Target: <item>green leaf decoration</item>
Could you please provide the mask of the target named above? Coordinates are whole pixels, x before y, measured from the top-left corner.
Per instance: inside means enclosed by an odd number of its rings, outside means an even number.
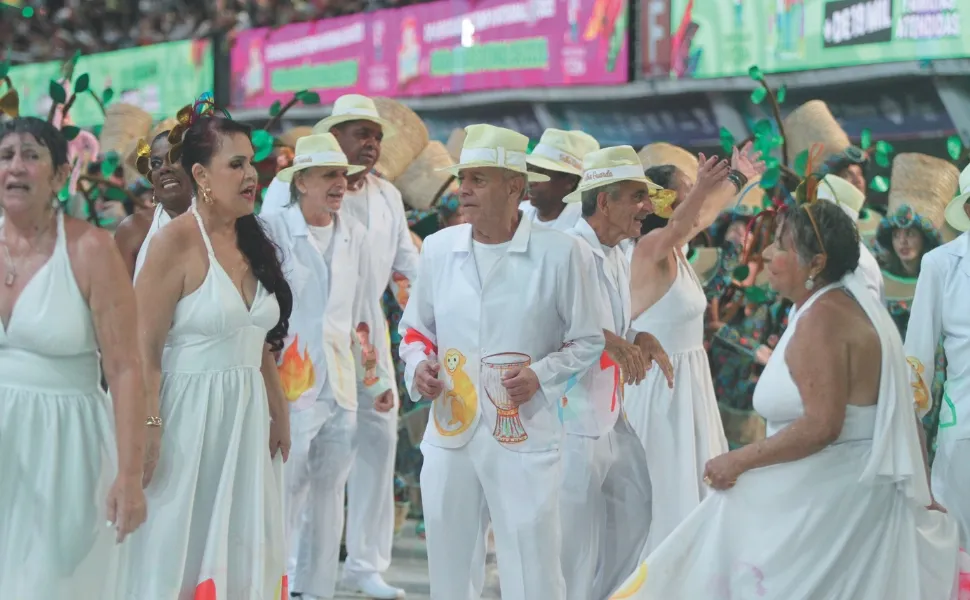
[[[102,93],[102,101],[105,106],[111,101],[114,96],[114,90],[110,87],[105,89]]]
[[[254,130],[251,137],[254,149],[254,162],[261,162],[270,156],[272,152],[274,140],[273,136],[265,130]]]
[[[805,176],[807,174],[805,172],[807,167],[809,152],[808,150],[804,150],[795,157],[793,165],[793,169],[797,174],[801,176]]]
[[[889,168],[891,163],[888,153],[881,152],[877,149],[874,156],[875,162],[881,167],[885,168]]]
[[[119,201],[123,201],[127,199],[127,194],[123,189],[113,186],[108,188],[105,194],[106,199],[111,200]]]
[[[889,183],[888,179],[883,176],[876,176],[871,180],[869,187],[873,190],[877,192],[884,193],[889,190]]]
[[[49,91],[50,96],[55,103],[62,104],[66,102],[67,98],[66,92],[63,86],[56,81],[50,80]]]
[[[301,102],[305,105],[319,105],[321,101],[319,94],[311,91],[302,92],[299,97]]]
[[[282,107],[281,102],[278,100],[272,104],[270,108],[269,113],[271,117],[276,117],[281,111]]]
[[[780,169],[780,160],[773,156],[766,156],[763,160],[765,164],[766,169]]]
[[[767,119],[760,119],[755,123],[754,127],[754,131],[756,135],[760,135],[765,136],[769,135],[773,133],[773,126],[771,120]]]
[[[756,286],[752,286],[745,289],[745,297],[749,302],[757,304],[762,304],[766,302],[768,297],[767,292],[762,287]]]
[[[0,64],[0,78],[6,77],[9,73],[11,65],[9,61],[2,61]]]
[[[81,130],[79,127],[69,125],[61,127],[61,132],[64,137],[67,141],[72,141],[80,134]]]
[[[775,93],[777,104],[783,104],[785,100],[787,93],[787,86],[781,86]]]
[[[947,138],[946,142],[948,155],[949,155],[953,161],[959,160],[963,147],[961,139],[958,135],[954,135]]]
[[[750,99],[753,104],[758,105],[764,101],[767,96],[767,90],[763,87],[759,86],[753,90],[751,94]]]
[[[69,182],[68,182],[60,189],[57,195],[58,200],[63,203],[67,201],[70,197]]]
[[[891,154],[894,150],[893,146],[887,142],[880,140],[875,143],[875,148],[877,153]]]
[[[719,131],[719,133],[721,148],[727,155],[730,155],[734,147],[735,143],[734,137],[728,129],[722,126]]]
[[[760,82],[764,79],[764,75],[759,67],[754,65],[749,68],[748,73],[749,76],[752,80]]]
[[[868,150],[871,146],[872,142],[871,133],[871,129],[863,129],[861,133],[861,139],[860,143],[863,150]]]
[[[781,173],[779,166],[771,169],[767,169],[762,176],[760,183],[760,187],[764,189],[772,189],[777,186]]]
[[[92,129],[92,133],[96,138],[100,138],[101,133],[103,126],[101,125],[95,125]]]
[[[74,84],[74,94],[80,94],[85,92],[90,89],[90,77],[86,72],[78,77]]]
[[[746,265],[741,265],[732,270],[732,277],[737,280],[742,282],[748,278],[750,274],[750,268]]]
[[[110,151],[105,156],[101,164],[101,172],[103,177],[108,178],[113,176],[119,165],[120,161],[120,157],[118,153],[114,151]]]

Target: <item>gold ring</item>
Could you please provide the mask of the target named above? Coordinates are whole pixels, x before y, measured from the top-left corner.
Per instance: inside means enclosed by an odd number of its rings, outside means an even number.
[[[712,485],[712,481],[710,477],[708,476],[704,476],[703,480],[706,485],[710,486]]]

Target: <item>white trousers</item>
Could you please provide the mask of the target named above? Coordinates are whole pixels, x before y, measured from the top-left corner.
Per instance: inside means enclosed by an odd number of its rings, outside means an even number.
[[[398,418],[397,409],[381,414],[374,409],[373,401],[361,394],[358,398],[356,455],[347,485],[348,504],[346,540],[347,556],[344,568],[345,575],[350,578],[358,578],[374,573],[384,573],[390,566],[394,532],[394,473],[396,454]],[[393,392],[397,401],[396,383]]]
[[[563,443],[563,472],[560,502],[563,540],[561,556],[562,568],[565,578],[567,600],[603,600],[619,587],[636,566],[646,544],[651,521],[651,490],[645,455],[641,443],[625,419],[619,418],[612,431],[598,438],[567,434]]]
[[[961,547],[970,551],[970,464],[970,439],[945,440],[940,443],[935,456],[931,471],[931,485],[935,500],[940,503],[959,524]]]
[[[561,538],[559,504],[561,477],[561,451],[522,453],[507,449],[492,437],[491,430],[480,421],[471,440],[462,448],[448,449],[422,443],[424,459],[421,480],[432,600],[479,600],[489,520],[494,534],[502,600],[565,600],[565,586],[560,561]]]
[[[287,489],[287,538],[290,550],[287,567],[290,589],[296,592],[327,598],[334,597],[339,567],[339,553],[343,529],[345,488],[354,458],[357,412],[340,408],[332,398],[319,400],[309,409],[290,413],[291,433],[291,452],[285,467],[285,478]]]

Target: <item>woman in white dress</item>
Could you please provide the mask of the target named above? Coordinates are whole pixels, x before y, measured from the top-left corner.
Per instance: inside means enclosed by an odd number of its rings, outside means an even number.
[[[146,491],[152,516],[131,543],[131,569],[139,578],[129,588],[129,598],[159,600],[267,600],[286,596],[281,467],[289,446],[288,414],[273,353],[280,350],[287,333],[292,297],[275,248],[253,214],[257,185],[248,126],[221,118],[197,115],[171,151],[191,176],[199,201],[186,214],[179,216],[156,234],[136,285],[139,308],[139,324],[150,406],[159,403],[163,428],[159,461]],[[152,437],[150,447],[160,442]]]
[[[708,461],[704,481],[716,490],[647,559],[612,597],[633,599],[756,598],[767,600],[946,600],[956,591],[958,556],[956,523],[934,505],[928,488],[926,468],[901,339],[889,315],[854,273],[859,261],[858,232],[841,208],[825,201],[790,209],[777,230],[775,242],[764,252],[770,285],[794,303],[789,324],[768,363],[754,393],[754,406],[767,422],[767,438]]]
[[[48,123],[31,117],[11,120],[0,126],[0,315],[0,598],[90,598],[120,600],[112,591],[117,577],[117,544],[145,520],[145,499],[141,487],[144,432],[146,421],[143,379],[133,331],[135,323],[135,298],[123,262],[108,232],[67,216],[57,208],[55,196],[68,177],[67,144],[61,134]],[[112,403],[100,388],[99,351],[114,394]]]

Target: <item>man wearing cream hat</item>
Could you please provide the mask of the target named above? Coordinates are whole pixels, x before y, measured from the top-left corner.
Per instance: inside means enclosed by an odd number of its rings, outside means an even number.
[[[281,170],[276,177],[291,186],[292,201],[284,210],[261,217],[268,234],[282,252],[284,270],[294,292],[290,328],[278,366],[285,395],[289,401],[293,447],[286,466],[288,563],[289,586],[305,600],[332,598],[337,585],[338,563],[344,516],[344,493],[355,455],[358,414],[358,395],[367,396],[372,404],[384,412],[394,408],[393,375],[380,361],[369,370],[367,358],[372,350],[359,344],[358,332],[363,325],[372,330],[385,316],[369,299],[383,289],[371,274],[367,231],[354,217],[338,215],[347,187],[346,177],[363,171],[364,167],[350,165],[333,135],[324,133],[299,138],[292,167]]]
[[[940,410],[936,455],[932,466],[931,485],[934,498],[960,523],[962,547],[967,548],[970,543],[970,470],[966,467],[970,456],[970,322],[967,317],[966,298],[970,296],[970,236],[966,233],[970,227],[970,165],[962,171],[959,180],[960,194],[949,203],[945,211],[947,223],[962,234],[957,238],[930,251],[923,256],[905,340],[907,360],[911,367],[917,407],[921,417],[930,410],[936,352],[941,336],[947,362],[943,405]]]
[[[362,95],[348,94],[337,99],[331,115],[314,125],[314,133],[332,133],[351,164],[365,168],[359,173],[348,176],[348,189],[339,214],[353,217],[366,228],[368,239],[366,247],[377,292],[370,301],[379,309],[380,297],[391,279],[391,270],[415,281],[418,253],[410,236],[400,192],[389,182],[370,173],[380,156],[382,139],[394,134],[392,125],[380,116],[372,99]],[[379,599],[400,597],[404,592],[386,584],[381,575],[390,565],[394,523],[393,480],[397,434],[397,409],[384,413],[375,411],[372,398],[358,394],[357,455],[348,480],[347,555],[344,570],[343,584]],[[369,332],[369,342],[375,347],[381,367],[394,372],[390,351],[386,320],[381,319]],[[272,192],[279,178],[271,186],[260,214],[271,214],[289,203],[289,191],[283,181],[284,192]],[[396,402],[397,386],[393,390]]]
[[[818,199],[825,200],[839,205],[848,216],[858,225],[859,216],[865,202],[865,195],[854,185],[845,179],[834,175],[827,175],[818,183],[817,194]],[[878,302],[885,306],[885,285],[881,270],[877,261],[864,242],[859,240],[860,256],[857,271],[865,280],[867,289],[871,291]]]
[[[480,580],[489,517],[494,535],[503,600],[565,600],[564,581],[560,563],[561,527],[559,510],[561,425],[558,398],[546,394],[586,371],[604,350],[603,329],[611,325],[600,318],[598,291],[587,283],[596,279],[595,266],[573,237],[549,228],[535,226],[517,210],[528,182],[548,179],[526,170],[527,137],[509,130],[488,125],[468,126],[458,165],[449,168],[458,178],[460,203],[467,223],[442,230],[425,238],[416,283],[400,324],[403,339],[400,352],[411,397],[433,400],[431,414],[422,445],[424,461],[421,477],[432,599],[437,600],[470,600],[481,595],[474,582]]]
[[[582,217],[568,233],[576,237],[598,267],[595,285],[600,296],[600,319],[610,324],[604,331],[606,351],[600,361],[592,366],[574,386],[567,385],[562,410],[565,435],[563,443],[563,487],[560,499],[563,533],[562,564],[568,600],[603,598],[620,586],[639,558],[647,539],[651,521],[651,488],[644,449],[623,413],[623,383],[636,384],[644,377],[647,363],[655,359],[672,379],[671,364],[656,339],[648,333],[637,333],[633,344],[626,341],[631,322],[630,269],[619,242],[638,236],[651,191],[661,188],[645,176],[640,159],[631,146],[619,146],[585,154],[584,175],[578,189],[565,197],[568,206],[581,207]]]
[[[565,204],[562,199],[576,189],[580,181],[583,157],[589,152],[600,149],[598,143],[591,137],[581,132],[569,132],[552,128],[545,130],[539,142],[527,157],[528,168],[532,172],[547,176],[550,180],[546,182],[536,182],[530,185],[529,200],[521,203],[520,208],[526,217],[533,221],[564,232],[573,227],[580,218],[580,208],[578,204]]]

